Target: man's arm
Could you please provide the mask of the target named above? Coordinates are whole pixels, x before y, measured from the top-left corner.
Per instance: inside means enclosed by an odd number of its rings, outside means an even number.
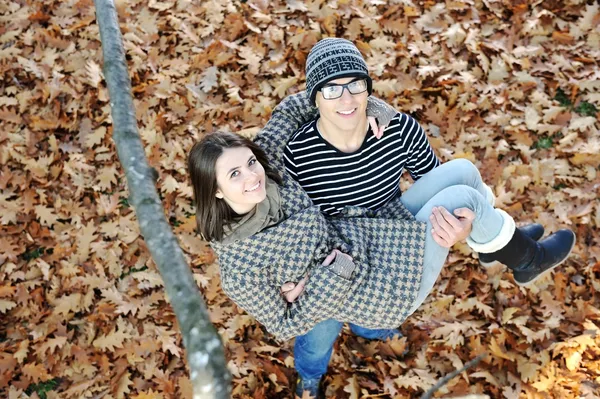
[[[405,166],[411,176],[415,181],[436,167],[440,164],[439,160],[436,156],[430,144],[424,131],[417,121],[408,115],[403,115],[403,117],[408,118],[405,125],[406,133],[406,139],[410,143],[409,152],[409,158]]]

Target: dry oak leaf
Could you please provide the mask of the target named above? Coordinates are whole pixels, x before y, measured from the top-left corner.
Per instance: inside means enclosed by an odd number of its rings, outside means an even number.
[[[134,384],[133,383],[133,382],[130,378],[131,374],[129,372],[125,372],[121,377],[119,381],[115,390],[115,395],[117,399],[122,399],[126,397],[125,393],[126,394],[131,393],[129,386]]]
[[[115,330],[106,335],[103,335],[95,339],[92,344],[96,348],[106,351],[113,352],[117,348],[123,348],[123,343],[133,337],[129,332],[125,331],[126,327],[125,323],[122,318],[117,321],[117,326]]]
[[[86,65],[85,72],[86,70],[87,83],[93,87],[97,89],[99,85],[103,78],[102,72],[100,66],[93,61],[94,60],[89,60]]]
[[[0,374],[4,374],[8,371],[12,371],[16,368],[17,363],[13,355],[9,354],[11,353],[0,352]]]
[[[42,364],[30,363],[22,366],[22,373],[31,380],[35,383],[48,380],[52,377],[46,370]]]
[[[81,303],[82,297],[81,293],[74,293],[69,295],[65,295],[50,302],[54,307],[53,313],[59,315],[67,315],[71,312],[77,313],[81,308]]]
[[[15,307],[16,307],[17,304],[15,302],[7,300],[0,299],[0,313],[2,313],[4,314],[9,310]]]
[[[56,223],[58,216],[54,213],[54,209],[47,207],[44,205],[36,205],[34,208],[35,213],[42,226],[52,227]]]
[[[199,87],[206,93],[211,92],[214,88],[218,87],[218,72],[219,72],[217,67],[212,66],[205,69],[202,75],[201,73]]]
[[[131,399],[164,399],[163,395],[150,389],[150,390],[146,392],[142,392],[134,396],[131,396]]]
[[[49,339],[44,342],[36,351],[42,359],[48,350],[53,355],[57,348],[62,348],[66,344],[67,340],[67,336],[58,337]]]

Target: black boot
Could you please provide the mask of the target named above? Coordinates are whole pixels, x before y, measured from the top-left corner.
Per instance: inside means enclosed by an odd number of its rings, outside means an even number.
[[[538,242],[525,235],[520,229],[516,229],[509,243],[496,252],[488,254],[496,260],[504,264],[513,271],[514,280],[518,285],[525,286],[532,283],[544,274],[558,266],[567,259],[575,243],[575,234],[570,230],[566,229],[562,229],[552,234],[546,238]]]
[[[518,228],[521,232],[535,241],[537,241],[543,236],[544,232],[544,227],[540,224],[536,223],[532,223]],[[492,254],[486,253],[479,253],[478,255],[480,263],[483,267],[488,268],[493,266],[497,263],[496,259],[492,257]]]

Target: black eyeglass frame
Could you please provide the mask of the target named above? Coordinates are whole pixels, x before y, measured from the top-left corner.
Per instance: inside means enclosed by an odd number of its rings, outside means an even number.
[[[352,95],[357,95],[369,90],[368,89],[368,83],[366,78],[362,78],[351,81],[345,84],[333,84],[325,86],[319,89],[324,99],[329,100],[337,99],[341,97],[346,89]],[[343,89],[340,92],[339,96],[333,97],[326,97],[323,90],[328,88],[332,88],[335,87],[335,88],[340,87]],[[357,92],[352,92],[349,86],[363,81],[364,85],[364,90]]]

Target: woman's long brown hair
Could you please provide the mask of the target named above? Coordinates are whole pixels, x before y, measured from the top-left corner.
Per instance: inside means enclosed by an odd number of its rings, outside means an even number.
[[[268,162],[265,152],[256,144],[250,140],[233,133],[219,131],[207,135],[193,146],[188,157],[188,169],[194,194],[194,200],[196,208],[196,218],[198,231],[205,240],[212,241],[221,241],[223,237],[224,227],[230,224],[240,217],[227,204],[224,200],[216,197],[216,193],[218,188],[216,174],[216,162],[226,148],[246,147],[250,149],[258,161],[263,167],[267,176],[279,184],[282,182],[281,178]]]

